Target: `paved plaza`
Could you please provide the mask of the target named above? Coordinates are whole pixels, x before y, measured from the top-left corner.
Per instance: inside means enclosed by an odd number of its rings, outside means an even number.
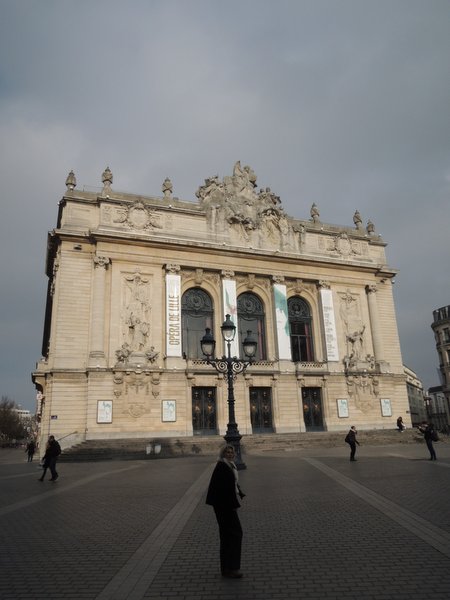
[[[449,600],[450,590],[450,443],[437,443],[438,461],[430,462],[425,444],[358,448],[358,462],[349,462],[347,447],[328,449],[322,448],[246,455],[247,470],[240,472],[241,485],[247,495],[240,513],[244,532],[242,580],[228,580],[220,577],[218,550],[218,533],[212,508],[204,504],[206,489],[215,460],[210,457],[58,464],[59,481],[39,483],[41,471],[37,463],[26,463],[23,450],[0,450],[0,553],[1,563],[0,596],[1,600],[43,599],[72,600],[226,600],[371,599],[376,600],[426,598]]]

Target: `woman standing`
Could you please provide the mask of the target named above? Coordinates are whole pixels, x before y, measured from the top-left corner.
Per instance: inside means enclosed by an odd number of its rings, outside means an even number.
[[[240,570],[242,538],[243,534],[237,510],[240,506],[240,500],[245,496],[238,485],[238,472],[234,462],[235,454],[233,446],[228,445],[221,451],[219,460],[216,465],[211,478],[207,494],[206,504],[213,506],[219,528],[220,540],[220,559],[222,576],[230,578],[241,578],[242,574]]]

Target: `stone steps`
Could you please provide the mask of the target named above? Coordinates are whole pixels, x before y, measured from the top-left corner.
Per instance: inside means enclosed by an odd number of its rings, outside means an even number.
[[[140,460],[201,455],[206,456],[217,456],[220,447],[225,443],[222,436],[199,436],[176,438],[147,438],[100,440],[91,440],[64,450],[60,458],[62,462],[77,461],[132,460]],[[249,454],[276,450],[318,447],[336,447],[343,446],[346,432],[314,432],[283,434],[257,434],[242,437],[241,444],[243,454]],[[414,429],[410,429],[400,433],[396,430],[375,430],[359,431],[358,440],[365,445],[382,445],[423,443],[423,436]],[[441,440],[445,443],[450,441],[441,435]]]

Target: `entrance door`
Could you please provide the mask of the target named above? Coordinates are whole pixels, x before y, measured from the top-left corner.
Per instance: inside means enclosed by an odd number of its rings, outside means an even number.
[[[302,388],[302,399],[304,420],[306,431],[324,431],[321,395],[321,388]]]
[[[272,409],[271,388],[267,387],[250,387],[250,408],[252,429],[253,433],[266,433],[273,432],[272,415]]]
[[[216,389],[208,387],[194,387],[192,390],[192,413],[193,431],[194,435],[213,435],[217,434],[216,412]]]

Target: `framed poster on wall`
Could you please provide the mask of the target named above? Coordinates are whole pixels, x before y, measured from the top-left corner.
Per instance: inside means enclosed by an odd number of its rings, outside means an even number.
[[[162,422],[176,422],[176,400],[162,400]]]
[[[337,405],[338,417],[341,418],[348,418],[349,416],[348,404],[348,400],[346,399],[337,399]]]
[[[100,400],[97,404],[97,423],[112,423],[112,400]]]
[[[392,410],[391,403],[390,399],[380,399],[381,407],[381,412],[383,417],[391,417],[392,415]]]

